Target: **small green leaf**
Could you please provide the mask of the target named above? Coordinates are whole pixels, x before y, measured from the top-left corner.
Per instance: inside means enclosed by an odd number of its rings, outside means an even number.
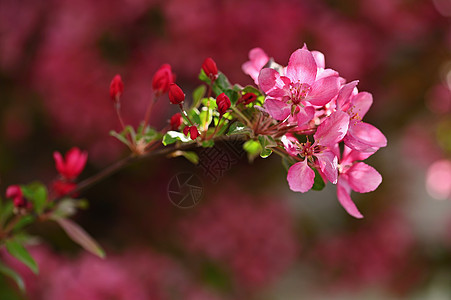
[[[215,143],[214,140],[206,140],[202,142],[202,147],[206,148],[213,147]]]
[[[38,182],[35,182],[30,184],[21,186],[21,189],[25,197],[32,202],[33,206],[33,207],[38,214],[42,213],[43,210],[47,201],[47,189],[43,184]]]
[[[15,224],[14,229],[16,231],[21,229],[27,225],[31,223],[35,220],[35,217],[30,215],[25,215],[27,216],[24,216]]]
[[[208,84],[209,85],[211,81],[210,80],[210,79],[205,73],[202,68],[200,71],[199,77],[198,75],[199,80],[200,80]]]
[[[318,171],[315,168],[314,170],[315,174],[314,183],[312,189],[318,191],[324,189],[325,185],[325,183]]]
[[[198,164],[199,160],[197,153],[190,151],[184,151],[178,150],[173,152],[168,156],[173,157],[183,156],[184,157],[192,163],[194,164]]]
[[[206,109],[208,108],[204,107],[199,116],[200,120],[200,127],[203,128],[208,128],[208,127],[211,123],[213,119],[213,114],[211,109]]]
[[[248,85],[249,86],[244,87],[242,90],[243,93],[252,93],[256,95],[257,97],[261,95],[262,95],[260,91],[256,87]]]
[[[4,275],[9,277],[14,280],[14,281],[21,291],[24,292],[26,291],[24,282],[20,275],[12,269],[1,263],[0,264],[0,273],[4,274]]]
[[[183,133],[175,131],[168,131],[163,137],[162,143],[166,146],[174,143],[177,141],[185,142],[189,142],[191,140],[183,134]]]
[[[105,258],[105,252],[95,240],[82,228],[77,224],[69,219],[61,218],[51,218],[56,221],[72,240],[84,248],[84,249],[101,258]]]
[[[193,102],[191,106],[192,107],[198,107],[199,103],[201,103],[201,100],[204,96],[206,91],[206,87],[203,85],[202,85],[198,87],[193,91],[192,97],[193,95]]]
[[[3,225],[13,213],[13,209],[14,207],[13,202],[9,201],[4,205],[3,204],[2,209],[0,212],[0,225]]]
[[[219,71],[218,76],[213,85],[213,92],[217,95],[218,95],[224,92],[225,94],[227,90],[232,90],[232,87],[229,81],[225,75]]]
[[[224,93],[228,96],[230,100],[232,105],[235,105],[239,97],[239,93],[238,92],[231,89],[226,89]]]
[[[121,142],[128,146],[130,145],[128,140],[125,137],[113,130],[112,129],[109,133],[109,134],[117,139]]]
[[[7,250],[10,254],[23,263],[34,273],[37,274],[39,273],[39,269],[38,266],[32,257],[26,249],[19,243],[15,240],[14,239],[10,239],[5,242]]]

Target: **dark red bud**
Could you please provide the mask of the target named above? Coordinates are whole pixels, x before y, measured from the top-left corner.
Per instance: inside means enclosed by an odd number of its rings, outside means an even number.
[[[245,105],[247,105],[253,102],[257,99],[257,96],[253,93],[247,93],[242,96],[242,100]]]
[[[217,73],[218,75],[218,70],[215,61],[211,58],[209,57],[205,59],[202,65],[202,68],[205,73],[209,78],[213,80],[216,79]]]
[[[68,194],[76,188],[76,184],[72,182],[68,182],[60,180],[57,180],[52,183],[52,187],[55,193],[59,198]],[[77,196],[73,194],[72,196],[75,197]]]
[[[12,185],[8,187],[6,191],[6,197],[8,198],[12,198],[23,197],[23,194],[19,185]]]
[[[110,86],[110,95],[113,101],[119,101],[120,97],[122,94],[124,89],[124,85],[120,75],[118,73],[112,80]]]
[[[171,117],[170,122],[171,130],[178,130],[178,129],[183,122],[183,119],[181,114],[180,113],[176,113]]]
[[[220,115],[223,115],[231,106],[231,102],[229,98],[225,93],[221,93],[217,98],[216,101]]]
[[[169,64],[163,64],[156,72],[152,80],[152,87],[154,91],[160,93],[164,93],[168,92],[170,84],[175,82],[175,76],[172,72],[171,67]]]
[[[185,95],[180,87],[174,83],[171,83],[169,87],[169,94],[168,92],[169,99],[172,104],[179,104],[183,102],[185,98]]]
[[[198,130],[195,126],[191,126],[189,130],[190,132],[190,138],[193,140],[195,140],[200,134]]]
[[[13,205],[17,208],[23,208],[27,207],[27,203],[28,204],[26,200],[24,199],[26,198],[21,197],[17,197],[13,199]]]
[[[185,126],[183,130],[184,135],[187,136],[188,136],[190,130],[190,126]]]

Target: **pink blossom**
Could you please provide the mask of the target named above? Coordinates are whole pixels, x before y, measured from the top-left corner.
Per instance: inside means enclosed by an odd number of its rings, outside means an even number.
[[[288,172],[287,179],[291,190],[299,192],[306,192],[312,188],[314,181],[315,173],[310,167],[309,163],[320,169],[328,180],[334,184],[337,184],[338,172],[337,174],[338,159],[333,150],[337,143],[341,141],[346,134],[349,122],[349,117],[345,112],[337,111],[326,118],[318,128],[314,136],[315,141],[312,145],[308,140],[306,143],[296,143],[296,147],[287,140],[284,140],[285,147],[289,152],[299,154],[304,160],[291,166]],[[295,151],[293,148],[297,148]]]
[[[347,212],[356,218],[363,218],[363,216],[356,207],[350,196],[351,190],[361,193],[365,193],[373,191],[379,186],[382,181],[382,176],[372,167],[362,162],[356,162],[359,160],[364,160],[375,152],[364,152],[364,153],[353,150],[345,146],[342,158],[339,164],[339,172],[337,186],[337,196],[340,203]]]
[[[257,86],[259,84],[258,81],[259,74],[262,68],[268,63],[269,59],[268,55],[260,48],[254,48],[250,50],[249,54],[249,58],[250,60],[246,62],[242,65],[242,69],[244,73],[249,75],[254,81]]]
[[[451,161],[446,159],[442,159],[435,162],[428,168],[426,176],[426,187],[429,194],[434,198],[441,200],[451,199]]]
[[[287,118],[291,111],[297,114],[297,121],[299,126],[303,125],[313,118],[315,110],[311,105],[322,106],[328,103],[338,94],[339,82],[339,78],[337,74],[320,78],[318,71],[318,66],[312,53],[304,45],[304,48],[296,50],[290,57],[288,65],[286,69],[286,76],[282,75],[274,69],[269,68],[265,68],[261,71],[258,79],[260,87],[268,96],[265,102],[265,107],[270,115],[277,120],[283,120]]]
[[[83,170],[87,161],[88,152],[82,151],[78,148],[74,147],[68,151],[63,159],[62,155],[58,152],[54,152],[53,154],[56,166],[57,171],[66,179],[71,180],[75,179]]]

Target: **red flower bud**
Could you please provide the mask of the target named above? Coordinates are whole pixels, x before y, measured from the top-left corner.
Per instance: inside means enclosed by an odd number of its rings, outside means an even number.
[[[183,122],[183,119],[181,114],[180,113],[176,113],[171,117],[170,122],[171,130],[178,130],[178,129]]]
[[[12,185],[8,187],[6,191],[6,197],[8,198],[12,198],[23,197],[23,194],[19,185]]]
[[[13,203],[14,207],[19,208],[24,208],[28,206],[28,201],[26,201],[26,199],[22,197],[17,197],[13,199]]]
[[[121,95],[122,95],[124,87],[124,85],[120,75],[118,73],[112,80],[110,86],[110,95],[113,101],[119,101]]]
[[[64,159],[63,158],[60,152],[54,152],[53,156],[55,161],[57,171],[67,180],[72,180],[76,178],[80,174],[84,168],[87,160],[88,153],[85,151],[82,152],[80,149],[74,147],[67,152]]]
[[[205,73],[211,80],[215,80],[218,73],[218,70],[215,61],[211,58],[209,57],[205,59],[202,65],[202,68]]]
[[[68,194],[76,188],[76,184],[71,182],[66,182],[61,180],[57,180],[53,182],[52,185],[53,190],[57,196],[57,197],[61,197],[66,195]],[[75,196],[77,195],[73,195],[71,196]]]
[[[247,93],[242,96],[242,100],[245,105],[247,105],[253,102],[257,99],[257,96],[253,93]]]
[[[190,138],[193,140],[195,140],[200,134],[198,130],[195,126],[191,126],[189,130],[190,132]]]
[[[187,136],[188,136],[190,128],[190,126],[185,126],[183,130],[184,135]]]
[[[217,98],[216,101],[219,113],[222,115],[231,107],[231,103],[229,98],[225,93],[221,93]]]
[[[170,84],[175,82],[175,76],[172,72],[171,67],[169,64],[163,64],[156,72],[152,80],[152,87],[155,92],[160,93],[164,93],[168,92]]]
[[[183,102],[185,98],[185,95],[180,87],[174,83],[171,83],[169,87],[169,94],[168,92],[169,99],[172,104],[179,104]]]

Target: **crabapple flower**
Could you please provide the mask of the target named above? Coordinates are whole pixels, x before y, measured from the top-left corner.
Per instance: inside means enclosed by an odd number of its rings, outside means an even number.
[[[356,218],[363,218],[363,215],[359,211],[350,196],[351,190],[361,193],[365,193],[373,191],[379,186],[382,181],[382,176],[372,167],[362,162],[356,162],[359,160],[364,160],[370,156],[375,152],[360,152],[350,148],[345,145],[342,158],[338,166],[339,172],[337,186],[337,196],[340,203],[345,210],[352,216]]]
[[[63,160],[61,153],[54,151],[53,155],[55,162],[57,171],[59,172],[61,176],[68,180],[72,180],[76,178],[80,174],[84,168],[87,161],[87,157],[88,155],[86,151],[82,151],[78,148],[74,147],[67,152]]]
[[[374,152],[378,149],[387,145],[387,140],[383,133],[373,125],[361,121],[373,103],[372,94],[365,92],[361,92],[357,93],[356,86],[358,81],[354,81],[344,85],[341,89],[337,98],[337,107],[349,114],[350,118],[349,130],[347,134],[344,138],[344,143],[349,147],[357,151]]]
[[[334,73],[330,76],[322,77],[318,71],[318,67],[314,57],[310,51],[304,45],[304,48],[296,50],[290,57],[288,65],[286,69],[286,76],[281,75],[278,71],[270,68],[265,68],[261,70],[258,80],[261,90],[268,95],[264,105],[269,114],[276,120],[285,120],[292,112],[296,114],[298,126],[301,126],[313,119],[315,112],[314,106],[323,106],[329,102],[338,94],[339,86],[339,79],[338,74]]]
[[[209,57],[205,59],[202,65],[202,69],[205,73],[212,81],[215,80],[218,74],[218,70],[215,61],[211,58]]]
[[[337,111],[326,118],[318,128],[314,136],[315,142],[312,144],[309,140],[305,143],[297,143],[294,145],[288,138],[283,140],[286,150],[291,154],[300,155],[304,160],[291,166],[288,172],[287,179],[291,190],[298,192],[307,192],[312,188],[314,181],[315,173],[311,167],[317,167],[333,185],[337,183],[338,173],[338,159],[333,150],[338,142],[342,140],[348,129],[349,121],[349,117],[345,112]]]
[[[185,99],[185,95],[180,87],[174,83],[171,83],[169,87],[169,94],[168,94],[170,102],[173,104],[178,104],[182,103]]]
[[[110,95],[113,101],[118,102],[119,102],[120,97],[122,94],[124,89],[124,85],[120,75],[118,73],[112,80],[110,86]]]
[[[180,126],[183,122],[183,119],[181,113],[176,113],[171,117],[170,122],[171,130],[178,130]]]
[[[258,81],[259,74],[262,68],[268,63],[269,59],[268,55],[260,48],[254,48],[250,50],[249,54],[249,58],[250,60],[246,62],[242,65],[242,69],[244,73],[250,76],[254,81],[257,86],[259,84]]]
[[[225,93],[221,93],[217,98],[216,101],[218,109],[218,113],[219,112],[221,116],[231,107],[231,102],[229,98]]]
[[[162,94],[168,92],[170,85],[170,84],[174,83],[175,79],[175,75],[172,73],[171,66],[168,64],[163,64],[156,72],[152,80],[152,87],[154,91],[158,94]]]

